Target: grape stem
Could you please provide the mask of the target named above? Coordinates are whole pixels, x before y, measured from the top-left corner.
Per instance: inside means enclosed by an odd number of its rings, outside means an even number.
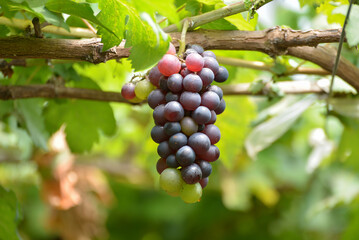
[[[188,18],[186,18],[183,22],[181,35],[179,51],[178,52],[178,56],[181,56],[183,53],[185,49],[186,43],[186,35],[187,31],[190,26],[190,24],[191,20]]]

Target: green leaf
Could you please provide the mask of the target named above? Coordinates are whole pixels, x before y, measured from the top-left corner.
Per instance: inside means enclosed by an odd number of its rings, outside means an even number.
[[[0,239],[12,240],[16,240],[20,239],[20,235],[19,237],[16,227],[17,229],[17,223],[20,217],[19,205],[16,196],[13,191],[7,190],[0,186]]]
[[[52,11],[60,13],[64,13],[86,19],[104,28],[111,33],[114,34],[114,32],[100,21],[95,16],[90,4],[86,3],[77,3],[70,0],[64,0],[60,1],[56,0],[51,0],[46,3],[46,8],[47,8]]]
[[[359,44],[359,34],[358,30],[359,14],[359,6],[353,4],[352,9],[345,31],[346,29],[346,35],[348,42],[349,46],[355,46]]]
[[[138,12],[131,6],[127,3],[119,0],[112,0],[106,1],[102,0],[100,3],[100,7],[101,11],[98,16],[99,20],[114,30],[119,39],[101,27],[99,31],[102,36],[102,41],[104,44],[104,49],[107,49],[116,45],[120,44],[123,38],[126,39],[125,47],[132,47],[129,59],[131,60],[132,64],[136,71],[145,69],[151,66],[161,59],[168,49],[169,39],[168,37],[152,19],[148,14],[143,13],[139,16]],[[116,22],[112,20],[116,18]]]
[[[307,108],[311,106],[317,98],[317,97],[313,95],[309,95],[296,102],[276,116],[270,119],[255,127],[251,132],[247,138],[245,142],[245,146],[249,155],[255,160],[257,153],[261,151],[269,146],[278,139],[288,130]],[[281,100],[285,102],[285,99]]]
[[[177,13],[177,10],[174,4],[174,0],[165,1],[161,0],[150,0],[152,1],[144,0],[134,0],[133,3],[138,12],[146,12],[150,14],[152,16],[154,16],[156,12],[157,12],[163,16],[167,17],[172,23],[178,23],[179,21],[179,17]]]
[[[0,25],[0,37],[6,37],[9,32],[10,34],[10,31],[8,27],[4,25]]]
[[[116,131],[116,123],[114,118],[113,111],[109,103],[85,100],[68,100],[63,102],[55,101],[51,101],[50,100],[45,112],[45,117],[46,125],[50,132],[56,132],[64,123],[67,142],[71,150],[78,153],[91,150],[92,146],[99,141],[100,131],[109,137]],[[74,83],[74,87],[83,87],[99,89],[95,83],[88,79],[83,79],[83,81],[77,82]]]
[[[359,119],[359,110],[358,112],[359,106],[359,99],[357,98],[354,99],[350,98],[331,98],[329,102],[332,107],[333,107],[333,111],[342,115],[348,117]]]
[[[43,99],[23,99],[21,100],[16,100],[15,103],[16,109],[22,117],[24,121],[26,128],[30,135],[35,145],[47,151],[47,142],[49,135],[46,130],[42,113]]]

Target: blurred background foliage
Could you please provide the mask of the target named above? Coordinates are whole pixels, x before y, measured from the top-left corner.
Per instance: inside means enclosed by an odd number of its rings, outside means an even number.
[[[156,144],[150,139],[150,131],[153,126],[152,111],[147,105],[132,105],[121,103],[109,103],[80,100],[61,100],[31,99],[0,102],[0,240],[23,239],[139,239],[146,240],[181,239],[357,239],[359,235],[359,147],[358,100],[354,98],[333,99],[332,103],[333,111],[327,117],[324,99],[318,95],[274,97],[225,96],[228,109],[216,120],[223,136],[217,146],[221,149],[220,159],[213,164],[214,171],[199,203],[189,205],[162,192],[158,185]],[[119,91],[124,83],[131,78],[133,62],[123,59],[95,65],[81,62],[30,60],[27,67],[13,67],[11,75],[1,74],[1,85],[42,84],[60,77],[67,86]],[[260,9],[248,23],[246,14],[239,14],[201,26],[206,29],[223,29],[257,30],[278,25],[295,29],[323,29],[341,27],[345,17],[338,8],[345,6],[348,1],[290,0],[276,0]],[[329,77],[304,75],[281,75],[298,66],[316,67],[311,63],[285,56],[274,59],[262,53],[242,51],[215,51],[216,55],[273,64],[273,72],[226,66],[230,73],[229,84],[259,81],[304,80],[315,81]],[[206,0],[154,1],[152,6],[136,0],[126,2],[140,12],[147,11],[159,21],[165,16],[168,20],[161,22],[161,28],[182,18],[222,7],[234,1]],[[1,11],[6,18],[31,19],[36,16],[61,27],[86,27],[76,14],[66,17],[35,3],[48,1],[0,1]],[[343,55],[359,67],[359,53],[345,44]],[[23,34],[22,30],[2,25],[0,29],[0,37]],[[351,92],[350,88],[338,79],[335,90]],[[99,11],[97,1],[87,1],[96,15]],[[60,38],[53,34],[44,34],[49,38]]]

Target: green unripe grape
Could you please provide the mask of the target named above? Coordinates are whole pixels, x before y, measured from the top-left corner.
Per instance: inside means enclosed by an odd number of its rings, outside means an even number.
[[[202,195],[202,188],[200,184],[198,182],[194,184],[184,184],[182,189],[180,193],[180,196],[183,201],[187,203],[195,203],[199,201]]]
[[[173,168],[167,168],[161,173],[160,178],[160,187],[167,192],[171,193],[171,195],[178,195],[182,188],[184,182],[181,176],[181,172],[177,169]]]
[[[184,117],[180,122],[182,131],[185,135],[190,136],[198,131],[198,126],[196,122],[190,117]]]
[[[139,103],[143,102],[143,99],[141,99],[136,96],[132,99],[128,100],[129,102],[134,103]]]
[[[137,83],[134,90],[137,98],[144,100],[147,99],[148,95],[150,94],[153,89],[154,91],[154,87],[151,82],[146,79],[147,80],[143,80]]]

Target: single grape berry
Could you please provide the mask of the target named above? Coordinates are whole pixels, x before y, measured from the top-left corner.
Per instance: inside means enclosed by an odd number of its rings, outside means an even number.
[[[168,136],[165,131],[164,127],[162,126],[155,125],[152,129],[151,132],[151,137],[155,143],[160,143],[164,141],[168,140]]]
[[[222,83],[223,82],[227,80],[229,76],[228,70],[225,67],[221,66],[220,66],[217,73],[216,72],[214,81]]]
[[[178,193],[182,190],[184,182],[183,182],[180,171],[176,169],[172,168],[167,168],[161,173],[160,178],[160,187],[167,192],[172,193]]]
[[[150,81],[154,86],[159,87],[159,82],[161,77],[163,76],[158,69],[158,68],[157,64],[155,67],[150,70],[148,77]]]
[[[200,167],[195,163],[181,169],[181,172],[182,178],[186,184],[193,184],[199,182],[199,181],[202,177],[202,172]]]
[[[204,129],[202,132],[207,135],[210,140],[212,145],[218,143],[221,137],[221,135],[220,131],[218,127],[212,124],[208,124]]]
[[[182,131],[185,135],[190,136],[198,131],[198,124],[190,117],[184,117],[180,122]]]
[[[223,98],[223,92],[221,88],[215,85],[210,85],[212,86],[209,86],[207,90],[209,91],[213,91],[214,92],[219,96],[220,100]]]
[[[172,154],[168,156],[166,160],[166,165],[171,168],[176,168],[180,166],[175,157],[176,156]]]
[[[183,86],[184,90],[191,92],[199,92],[202,88],[203,84],[201,79],[200,76],[197,75],[192,73],[193,74],[188,74],[188,75],[184,77],[183,82]]]
[[[169,145],[168,141],[163,141],[165,142],[162,142],[158,145],[157,152],[160,157],[165,158],[166,158],[173,153],[173,151],[169,146]]]
[[[170,76],[169,77],[167,81],[167,86],[170,91],[174,93],[180,93],[182,91],[183,87],[182,88],[183,77],[181,76],[182,75],[177,73]]]
[[[180,193],[180,196],[183,201],[187,203],[195,203],[199,201],[202,195],[202,188],[199,182],[194,184],[183,184],[182,189]]]
[[[196,154],[203,154],[208,151],[211,145],[210,138],[209,140],[208,136],[203,133],[201,133],[197,132],[190,136],[188,140],[188,145],[193,149]]]
[[[213,81],[215,76],[214,75],[213,71],[211,69],[207,68],[204,67],[199,73],[198,71],[198,75],[201,79],[203,84],[203,86],[207,86],[211,84]]]
[[[204,64],[203,66],[204,68],[208,68],[212,70],[215,75],[216,75],[219,70],[219,65],[216,59],[211,57],[204,57],[203,60],[204,60]]]
[[[131,83],[127,83],[125,84],[124,84],[121,90],[121,94],[124,98],[128,100],[132,99],[136,97],[135,90],[135,84]]]
[[[158,106],[154,109],[153,114],[153,118],[156,125],[160,125],[163,126],[167,121],[164,114],[165,106],[166,105],[162,104]]]
[[[135,91],[134,89],[136,95],[139,99],[143,99],[143,100],[147,99],[148,96],[154,88],[150,81],[146,80],[141,80],[143,81],[138,82],[135,87]]]
[[[208,162],[203,160],[196,160],[195,163],[199,164],[197,165],[201,168],[202,174],[202,178],[207,178],[212,172],[212,167],[211,163]]]
[[[190,165],[195,161],[196,155],[193,149],[190,147],[186,145],[177,150],[176,155],[176,159],[179,164],[183,167],[189,166]]]
[[[216,59],[216,55],[211,51],[204,51],[201,55],[204,57],[211,57],[215,59]]]
[[[175,134],[180,132],[181,130],[181,126],[179,122],[167,122],[163,127],[163,131],[167,136],[171,136]]]
[[[201,103],[201,96],[197,93],[185,91],[185,92],[182,93],[180,97],[180,102],[184,109],[187,110],[191,111],[196,109]]]
[[[168,167],[166,163],[166,159],[162,158],[161,158],[157,161],[156,165],[156,169],[159,174],[161,174],[167,167],[168,169]]]
[[[211,113],[211,118],[209,122],[206,124],[214,124],[216,122],[217,118],[217,113],[216,115],[215,111],[212,110]]]
[[[194,44],[190,46],[190,50],[191,49],[195,50],[198,54],[203,54],[204,50],[203,47],[197,44]]]
[[[173,135],[169,138],[169,145],[171,149],[175,151],[186,145],[187,145],[187,136],[184,134],[180,132]]]
[[[206,187],[209,181],[209,179],[207,176],[206,178],[202,178],[199,182],[202,188],[202,189]]]
[[[168,92],[165,97],[165,102],[168,103],[172,101],[176,101],[178,102],[180,97],[180,96],[181,95],[170,92]]]
[[[162,91],[166,93],[167,92],[169,91],[168,84],[168,78],[164,76],[162,76],[159,81],[159,87]]]
[[[210,110],[214,110],[219,106],[220,102],[220,100],[219,95],[212,91],[206,91],[208,92],[204,92],[201,96],[201,105],[206,107]]]
[[[176,122],[181,120],[184,116],[184,110],[182,106],[179,102],[175,101],[171,101],[165,105],[164,111],[164,115],[167,120],[172,122]]]
[[[186,68],[182,69],[180,73],[181,76],[184,77],[191,73],[194,73],[192,71],[188,70],[187,66]]]
[[[217,146],[213,145],[211,145],[209,149],[204,153],[199,155],[199,159],[200,158],[204,160],[209,162],[213,162],[217,160],[219,158],[220,154],[220,152]]]
[[[177,57],[173,55],[169,54],[165,54],[161,60],[159,61],[158,66],[159,71],[165,76],[169,76],[171,75],[179,72],[181,68],[181,64]]]
[[[224,112],[225,108],[226,108],[226,104],[223,98],[222,98],[220,102],[220,103],[216,109],[214,109],[215,113],[218,115]]]
[[[211,114],[210,110],[206,107],[203,106],[199,106],[198,108],[193,111],[191,116],[194,121],[198,124],[204,124],[209,122],[211,118]]]
[[[148,101],[148,105],[153,109],[159,105],[164,104],[165,102],[165,96],[163,92],[159,89],[155,89],[149,94],[147,99]]]
[[[190,53],[186,58],[186,65],[189,70],[193,72],[196,72],[201,71],[204,65],[204,60],[202,56],[197,53]]]

